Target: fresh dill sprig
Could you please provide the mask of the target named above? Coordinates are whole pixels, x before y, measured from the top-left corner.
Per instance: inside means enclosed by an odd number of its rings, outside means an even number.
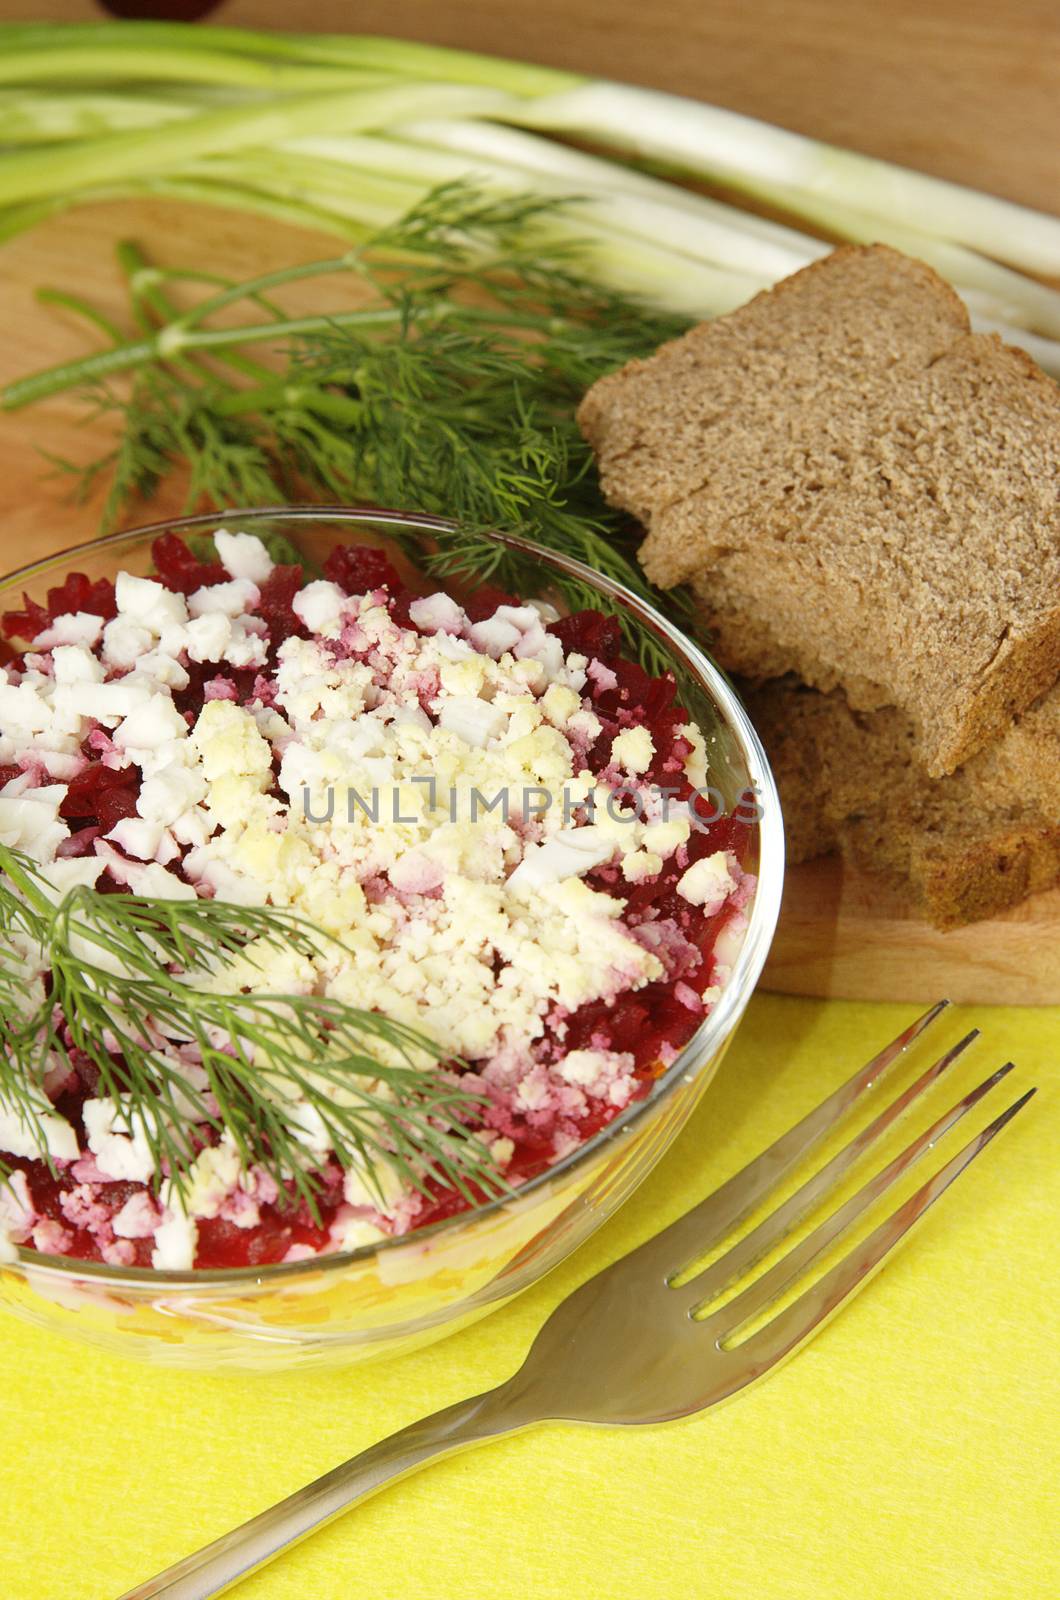
[[[636,530],[604,501],[574,411],[593,381],[683,331],[688,324],[599,285],[583,270],[578,250],[555,224],[564,202],[532,196],[491,198],[458,181],[435,190],[394,224],[339,258],[285,268],[239,284],[219,284],[189,311],[179,311],[166,292],[173,273],[150,265],[133,245],[121,246],[139,337],[10,385],[1,398],[10,407],[73,387],[85,393],[90,405],[121,416],[122,432],[114,451],[85,468],[56,463],[79,475],[82,492],[103,476],[111,483],[104,517],[111,525],[135,499],[148,499],[174,469],[187,475],[186,510],[269,503],[295,498],[367,502],[452,517],[461,531],[440,543],[434,569],[468,581],[489,580],[516,591],[541,571],[481,536],[502,529],[583,562],[690,622],[686,596],[663,596],[647,582],[635,560]],[[327,274],[356,277],[366,298],[358,309],[286,318],[269,297],[276,287]],[[558,575],[553,584],[572,607],[602,606],[597,591]],[[628,643],[652,672],[665,665],[650,639],[623,619]],[[217,327],[214,317],[234,307],[254,320]],[[131,390],[119,392],[111,380],[131,373]],[[270,365],[250,353],[262,343],[272,352]]]
[[[244,1170],[258,1165],[315,1212],[319,1184],[308,1140],[322,1133],[344,1167],[354,1166],[381,1197],[381,1168],[423,1192],[433,1178],[470,1199],[506,1189],[486,1145],[467,1126],[482,1109],[483,1095],[467,1087],[433,1042],[415,1029],[325,995],[217,989],[215,979],[237,955],[253,966],[268,951],[287,951],[308,959],[339,941],[293,911],[204,900],[156,900],[77,887],[56,902],[41,871],[27,855],[0,844],[0,1000],[5,1048],[0,1063],[0,1101],[19,1116],[32,1135],[43,1108],[45,1073],[78,1051],[99,1075],[96,1095],[117,1105],[121,1127],[142,1134],[154,1157],[156,1186],[165,1178],[183,1196],[205,1127],[232,1137]],[[47,974],[48,992],[36,1007],[17,1003],[33,970]],[[189,1044],[202,1081],[173,1048]],[[38,1127],[41,1159],[49,1159]]]

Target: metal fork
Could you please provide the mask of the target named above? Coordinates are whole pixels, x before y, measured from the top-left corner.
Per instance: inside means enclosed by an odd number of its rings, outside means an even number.
[[[205,1600],[226,1590],[376,1491],[437,1457],[552,1419],[622,1425],[664,1422],[709,1408],[765,1376],[800,1347],[863,1285],[931,1204],[1031,1098],[1033,1087],[1011,1104],[871,1233],[768,1322],[737,1343],[741,1330],[753,1323],[925,1153],[1012,1070],[1009,1062],[972,1089],[785,1255],[718,1309],[709,1309],[829,1194],[867,1151],[978,1036],[975,1029],[939,1058],[800,1188],[701,1272],[695,1267],[739,1226],[941,1014],[948,1002],[936,1004],[761,1155],[669,1227],[587,1281],[550,1314],[518,1373],[499,1386],[406,1427],[128,1593],[120,1600]]]

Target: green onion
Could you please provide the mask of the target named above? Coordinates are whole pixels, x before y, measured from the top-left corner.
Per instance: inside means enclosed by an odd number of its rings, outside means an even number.
[[[215,55],[192,49],[169,49],[152,53],[149,74],[152,81],[212,84],[267,91],[275,93],[348,86],[357,68],[289,65],[285,63],[263,63],[228,54]],[[85,74],[85,59],[79,48],[32,48],[20,54],[8,50],[0,60],[0,83],[15,84],[46,81],[51,84],[80,80]],[[91,75],[98,81],[131,81],[143,74],[144,52],[138,45],[111,45],[106,51],[93,54]]]
[[[821,239],[707,198],[657,175],[660,169],[728,186],[796,216],[834,238],[887,243],[929,262],[961,291],[978,326],[994,328],[1060,373],[1060,294],[1024,274],[1060,275],[1060,220],[976,191],[831,146],[717,107],[573,74],[424,44],[363,36],[287,34],[163,23],[110,23],[99,25],[10,24],[0,28],[0,241],[81,200],[145,193],[237,207],[355,241],[396,219],[438,185],[463,179],[500,198],[536,189],[545,196],[578,195],[551,233],[551,242],[587,240],[592,270],[604,285],[682,314],[717,315],[827,251]],[[571,138],[622,156],[618,161],[570,147]]]
[[[811,215],[818,200],[832,202],[838,220],[844,207],[967,246],[1042,275],[1060,275],[1060,219],[956,184],[829,145],[734,112],[663,93],[600,82],[522,105],[520,118],[532,126],[608,144],[642,158],[669,163],[691,175],[724,182],[800,215]]]
[[[199,157],[251,148],[268,148],[280,140],[342,127],[352,130],[386,126],[423,110],[463,114],[499,110],[509,99],[495,91],[450,85],[404,83],[383,89],[349,89],[320,93],[307,93],[207,111],[179,123],[109,134],[71,146],[24,150],[0,157],[0,203],[38,199],[78,186],[176,170]]]
[[[74,96],[22,88],[0,90],[0,126],[5,146],[25,146],[89,138],[133,128],[150,127],[170,121],[179,121],[195,113],[195,104],[159,96],[141,97],[130,94],[87,93]]]
[[[143,81],[154,81],[154,67],[177,50],[231,61],[232,81],[238,81],[244,58],[308,62],[382,73],[392,78],[432,78],[438,81],[501,87],[508,93],[523,95],[556,93],[585,83],[583,75],[439,46],[375,36],[282,33],[211,26],[207,29],[171,23],[145,22],[109,22],[101,24],[3,24],[0,33],[6,44],[0,60],[6,64],[16,52],[35,53],[42,82],[48,80],[47,56],[57,53],[62,43],[83,54],[85,77],[95,83],[124,75],[117,57],[126,44],[138,48]]]

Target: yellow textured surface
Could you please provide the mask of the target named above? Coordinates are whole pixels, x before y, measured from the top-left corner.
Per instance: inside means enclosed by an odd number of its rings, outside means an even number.
[[[305,1544],[238,1590],[248,1600],[334,1600],[354,1594],[406,1600],[519,1595],[535,1600],[670,1600],[670,1596],[765,1600],[1054,1600],[1060,1592],[1056,1490],[1060,1430],[1057,1219],[1060,1196],[1059,1026],[1056,1011],[960,1011],[941,1029],[940,1047],[976,1020],[987,1037],[929,1099],[934,1114],[1008,1055],[1019,1068],[945,1144],[946,1154],[1031,1081],[1040,1095],[943,1200],[902,1252],[814,1343],[772,1379],[718,1411],[677,1425],[622,1431],[551,1425],[459,1456],[398,1485]],[[910,1008],[759,998],[691,1127],[622,1213],[577,1256],[511,1306],[447,1342],[396,1361],[329,1373],[223,1379],[143,1369],[2,1319],[3,1445],[0,1451],[0,1587],[6,1600],[106,1600],[407,1421],[501,1379],[514,1367],[549,1308],[578,1281],[686,1208],[776,1135],[911,1018]]]

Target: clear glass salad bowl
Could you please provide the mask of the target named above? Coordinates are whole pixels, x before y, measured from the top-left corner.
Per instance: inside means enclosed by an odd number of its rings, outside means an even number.
[[[496,1307],[541,1277],[585,1240],[629,1196],[677,1135],[715,1072],[761,972],[778,918],[783,876],[783,832],[776,791],[758,738],[725,678],[682,633],[634,594],[570,559],[532,549],[540,577],[539,594],[563,609],[548,580],[556,573],[572,574],[652,636],[677,678],[683,703],[707,737],[711,783],[732,807],[749,788],[757,791],[761,819],[751,827],[747,863],[758,879],[727,984],[706,1020],[643,1100],[635,1101],[585,1144],[510,1195],[405,1236],[346,1253],[268,1267],[171,1272],[83,1263],[19,1248],[16,1260],[0,1265],[0,1302],[33,1323],[151,1362],[207,1370],[267,1370],[360,1359],[404,1350],[447,1334]],[[283,537],[318,567],[337,543],[382,545],[408,570],[451,525],[430,517],[376,510],[291,507],[181,519],[103,538],[29,566],[0,581],[0,610],[17,607],[23,589],[36,599],[73,569],[95,579],[124,569],[143,576],[151,571],[151,543],[160,533],[205,534],[221,526]],[[495,540],[515,550],[530,550],[521,540],[498,533]]]

